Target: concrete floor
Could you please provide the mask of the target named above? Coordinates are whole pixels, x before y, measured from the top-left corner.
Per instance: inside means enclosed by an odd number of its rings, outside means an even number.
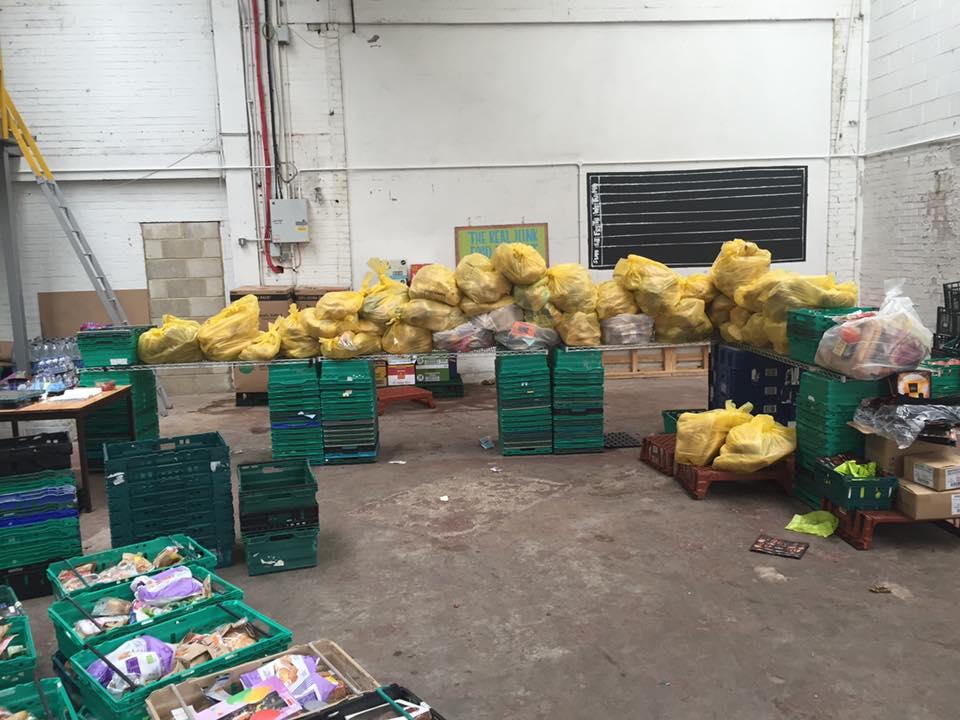
[[[636,448],[595,455],[504,458],[479,446],[478,437],[497,434],[494,389],[470,385],[464,401],[442,401],[437,411],[397,406],[381,419],[382,453],[378,464],[318,469],[321,526],[319,567],[249,579],[241,559],[220,574],[245,589],[247,602],[293,630],[297,642],[329,637],[339,642],[380,681],[405,683],[452,720],[607,718],[954,718],[960,695],[954,676],[960,648],[956,630],[960,542],[930,525],[883,527],[872,551],[858,552],[839,539],[807,537],[812,547],[800,562],[748,552],[759,531],[798,537],[782,528],[802,506],[771,486],[714,487],[704,502],[692,501],[674,481],[639,463]],[[267,460],[270,452],[266,408],[235,408],[230,397],[213,395],[182,399],[161,426],[164,436],[219,429],[232,447],[234,464]],[[660,408],[698,406],[706,392],[700,379],[608,382],[607,428],[643,436],[660,430]],[[44,670],[55,647],[44,599],[27,602]],[[95,492],[97,511],[82,518],[85,546],[97,549],[109,545],[102,486]],[[869,593],[875,582],[889,586],[893,594]]]

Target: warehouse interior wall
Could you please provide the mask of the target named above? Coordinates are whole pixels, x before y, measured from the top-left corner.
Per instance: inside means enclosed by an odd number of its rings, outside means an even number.
[[[957,170],[960,159],[960,4],[953,2],[925,2],[921,0],[874,0],[869,27],[869,54],[866,151],[864,159],[862,293],[867,302],[877,302],[883,298],[885,279],[905,277],[907,290],[929,327],[936,321],[936,307],[942,304],[942,283],[960,279],[960,200]]]

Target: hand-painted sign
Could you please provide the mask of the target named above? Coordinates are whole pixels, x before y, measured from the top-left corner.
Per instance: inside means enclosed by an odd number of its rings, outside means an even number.
[[[490,257],[498,244],[520,242],[532,246],[549,262],[547,223],[526,224],[478,226],[455,227],[456,257],[458,262],[463,257],[472,253],[479,253]]]

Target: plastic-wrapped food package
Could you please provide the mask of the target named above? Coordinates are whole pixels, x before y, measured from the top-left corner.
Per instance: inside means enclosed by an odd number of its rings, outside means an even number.
[[[494,334],[492,330],[480,326],[472,322],[466,322],[452,329],[434,333],[433,338],[434,349],[450,352],[466,352],[494,347]]]
[[[909,405],[889,402],[885,399],[868,399],[861,402],[854,415],[854,422],[878,435],[894,441],[900,449],[907,449],[917,440],[927,424],[956,425],[960,424],[960,407],[940,405]]]
[[[198,340],[200,322],[182,319],[172,315],[163,315],[161,327],[152,328],[141,334],[138,340],[138,355],[141,361],[148,364],[182,363],[202,361],[203,357]]]
[[[423,267],[418,270],[412,279],[409,290],[410,299],[428,299],[454,306],[460,303],[461,295],[457,286],[454,271],[443,265],[434,263]]]
[[[278,678],[298,703],[305,707],[335,703],[344,698],[348,693],[344,684],[331,674],[320,675],[317,668],[317,658],[307,655],[288,654],[271,661],[255,669],[242,674],[239,679],[245,688],[253,688],[272,678]]]
[[[706,303],[710,303],[717,295],[717,291],[709,274],[705,273],[700,273],[687,276],[681,278],[681,291],[682,297],[689,297],[701,299]]]
[[[644,344],[652,342],[654,330],[654,320],[648,316],[643,314],[621,314],[600,321],[603,345],[619,345]]]
[[[471,317],[481,314],[491,312],[500,308],[506,307],[514,304],[514,297],[507,295],[500,299],[491,303],[478,303],[466,298],[461,301],[460,308],[466,317]]]
[[[232,303],[215,315],[204,322],[199,328],[197,338],[201,351],[208,360],[221,361],[236,360],[246,345],[258,337],[259,329],[259,303],[255,295],[246,295]]]
[[[518,306],[525,310],[534,311],[541,310],[546,304],[550,302],[550,296],[549,279],[545,276],[539,280],[529,285],[516,285],[513,289],[513,296]]]
[[[281,346],[281,339],[278,327],[278,321],[270,323],[266,331],[261,331],[257,337],[242,350],[239,356],[239,360],[264,361],[268,361],[274,358],[279,354]]]
[[[635,301],[643,313],[653,316],[664,310],[676,307],[682,296],[682,277],[665,265],[645,257],[631,254],[618,261],[614,269],[614,277],[626,288],[634,291]]]
[[[496,247],[491,258],[494,268],[507,278],[509,282],[515,285],[528,285],[536,282],[544,276],[547,269],[546,262],[536,249],[524,243],[503,243]]]
[[[714,262],[711,269],[711,276],[715,285],[721,292],[729,297],[734,297],[738,288],[748,284],[768,271],[771,263],[771,252],[760,248],[755,244],[738,238],[722,244],[721,250]]]
[[[704,301],[696,298],[684,298],[675,306],[660,313],[655,319],[655,334],[658,342],[675,343],[695,342],[707,339],[712,334],[713,328],[706,314]]]
[[[708,317],[713,325],[717,327],[730,321],[730,314],[735,305],[734,301],[730,298],[722,294],[718,294],[709,305],[707,311]]]
[[[509,329],[500,331],[495,334],[496,343],[508,350],[522,351],[545,350],[560,344],[560,336],[555,330],[520,321],[513,324]]]
[[[563,317],[563,313],[551,303],[548,303],[539,310],[535,311],[524,311],[523,320],[545,328],[556,328]]]
[[[176,647],[151,636],[143,635],[124,642],[116,649],[106,655],[112,666],[122,668],[125,676],[137,687],[143,687],[160,679],[169,674],[173,670]],[[88,673],[114,696],[119,697],[133,688],[104,661],[98,659],[87,668]]]
[[[432,332],[424,328],[420,328],[398,321],[391,324],[382,338],[382,348],[385,352],[393,354],[407,354],[429,352],[433,349]]]
[[[678,417],[675,458],[678,463],[706,466],[712,462],[732,429],[751,420],[752,404],[746,403],[739,408],[731,401],[726,401],[725,407],[698,413],[683,413]]]
[[[807,307],[820,308],[842,308],[854,306],[857,300],[857,284],[851,281],[837,284],[833,274],[821,276],[809,276],[791,275],[774,287],[768,295],[763,307],[763,314],[772,320],[779,321],[786,321],[788,311],[793,308]]]
[[[744,325],[742,329],[742,333],[745,343],[758,348],[764,348],[770,346],[770,341],[767,335],[764,315],[760,313],[754,313]]]
[[[400,307],[409,300],[408,287],[404,284],[389,277],[387,270],[388,266],[385,261],[375,258],[368,261],[368,265],[372,272],[365,279],[363,285],[363,299],[360,313],[361,317],[382,325],[397,317]],[[368,286],[373,278],[373,273],[376,273],[377,281],[376,285]]]
[[[550,267],[547,272],[548,285],[552,303],[565,313],[582,312],[586,313],[595,311],[597,302],[597,292],[589,273],[582,265],[575,263],[567,263]]]
[[[507,330],[511,328],[514,323],[523,319],[523,312],[514,303],[503,307],[471,318],[471,322],[476,325],[495,332]]]
[[[320,317],[332,320],[341,320],[358,315],[362,307],[364,297],[361,292],[349,291],[335,291],[325,293],[316,304],[316,308]]]
[[[400,313],[400,318],[403,322],[435,332],[453,328],[466,321],[466,317],[462,312],[459,307],[432,300],[422,299],[413,299],[402,307]]]
[[[713,467],[717,470],[746,473],[755,472],[778,462],[794,452],[796,448],[796,430],[779,424],[769,415],[762,414],[730,429],[720,450],[713,462]]]
[[[817,364],[857,379],[866,380],[881,379],[897,372],[915,368],[931,351],[933,335],[922,323],[910,299],[902,293],[903,279],[887,283],[887,293],[879,311],[833,318],[840,324],[825,331],[819,344],[816,359]]]
[[[379,334],[360,332],[346,331],[334,338],[325,338],[320,340],[321,353],[324,357],[334,359],[349,359],[379,352],[381,348],[381,343]]]
[[[192,597],[201,595],[204,591],[203,584],[195,579],[190,568],[186,566],[178,566],[161,572],[153,576],[141,576],[134,579],[131,583],[130,588],[133,592],[135,600],[132,610],[137,611],[138,605],[160,608],[173,603],[181,602]]]
[[[323,316],[317,308],[309,307],[299,311],[299,320],[308,334],[315,338],[333,338],[345,331],[358,329],[359,319],[357,315],[348,315],[336,320]]]
[[[609,280],[597,284],[597,314],[601,321],[620,315],[635,315],[638,311],[632,292],[628,290],[617,280]]]
[[[318,339],[310,334],[306,325],[303,321],[302,314],[295,304],[291,304],[288,315],[279,319],[277,325],[281,342],[281,351],[284,356],[290,358],[306,358],[315,357],[320,354],[320,345]]]
[[[479,253],[472,253],[462,258],[458,264],[455,273],[456,284],[463,296],[477,303],[492,303],[510,292],[510,285],[506,278],[494,268],[489,258]]]
[[[600,344],[601,338],[599,320],[595,312],[587,313],[577,312],[563,314],[562,318],[555,328],[567,346],[596,346]]]

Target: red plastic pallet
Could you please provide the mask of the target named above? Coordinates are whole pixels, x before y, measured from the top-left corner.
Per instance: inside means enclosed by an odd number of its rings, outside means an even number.
[[[838,518],[839,524],[836,531],[837,535],[858,550],[869,550],[872,546],[874,530],[878,524],[895,524],[932,523],[960,537],[960,520],[956,519],[946,520],[918,520],[911,518],[896,510],[856,510],[848,511],[832,503],[826,499],[822,499],[821,504],[822,509],[829,511]]]
[[[657,470],[669,476],[674,476],[676,439],[676,434],[659,434],[649,436],[644,439],[641,446],[640,460]]]
[[[703,500],[713,482],[750,482],[771,481],[779,484],[788,495],[793,495],[793,488],[795,468],[795,462],[792,456],[772,466],[753,473],[737,473],[726,471],[721,471],[711,468],[677,463],[675,478],[688,492],[694,499]]]
[[[420,403],[429,408],[436,408],[436,404],[432,392],[422,388],[414,386],[396,386],[398,387],[379,388],[377,391],[377,409],[378,415],[383,415],[388,405],[395,403],[412,401]]]

